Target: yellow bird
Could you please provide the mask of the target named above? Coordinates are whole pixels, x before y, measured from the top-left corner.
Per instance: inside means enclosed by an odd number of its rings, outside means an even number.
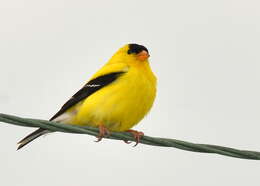
[[[156,94],[156,78],[150,67],[148,59],[150,55],[146,47],[136,44],[127,44],[116,52],[112,57],[100,70],[96,72],[84,86],[65,103],[61,108],[49,121],[52,121],[75,125],[99,127],[98,141],[100,141],[104,136],[109,135],[109,131],[127,131],[133,134],[137,144],[144,133],[130,129],[135,125],[145,116],[152,107]],[[39,128],[39,129],[28,135],[18,143],[18,149],[21,148],[43,134],[49,133],[51,131]]]

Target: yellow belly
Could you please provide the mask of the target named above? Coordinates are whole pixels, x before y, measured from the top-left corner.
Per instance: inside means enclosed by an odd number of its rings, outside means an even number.
[[[152,106],[156,93],[156,82],[155,78],[152,73],[142,73],[134,68],[131,69],[125,74],[111,84],[101,89],[90,96],[79,105],[78,106],[76,115],[71,119],[70,123],[78,125],[87,126],[97,126],[101,124],[105,126],[112,131],[123,131],[127,130],[131,128],[136,124],[145,116]]]

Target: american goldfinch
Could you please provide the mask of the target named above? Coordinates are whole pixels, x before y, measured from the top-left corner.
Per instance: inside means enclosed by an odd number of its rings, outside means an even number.
[[[144,133],[130,129],[135,125],[145,116],[152,107],[156,94],[156,78],[150,67],[148,59],[150,55],[146,47],[136,44],[127,44],[118,50],[104,66],[94,74],[86,84],[64,104],[61,108],[49,121],[52,121],[81,126],[89,126],[98,127],[99,129],[98,141],[100,141],[104,136],[109,135],[109,131],[127,131],[133,134],[137,144]],[[40,128],[39,129],[28,135],[18,143],[18,150],[35,139],[42,135],[51,132]]]

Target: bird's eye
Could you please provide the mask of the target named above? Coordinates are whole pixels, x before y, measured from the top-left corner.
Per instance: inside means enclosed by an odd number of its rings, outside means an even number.
[[[129,50],[126,52],[129,54],[138,54],[143,51],[147,51],[145,52],[149,53],[146,47],[142,46],[143,45],[133,44],[129,44]]]

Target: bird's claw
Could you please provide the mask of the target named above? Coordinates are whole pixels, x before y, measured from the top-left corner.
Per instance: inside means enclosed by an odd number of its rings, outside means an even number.
[[[97,137],[97,140],[94,142],[98,142],[102,140],[103,138],[103,137],[111,135],[110,134],[110,133],[108,129],[103,125],[99,125],[99,135],[95,137]]]
[[[133,147],[137,146],[141,139],[144,135],[144,133],[140,131],[130,130],[125,131],[128,132],[132,134],[134,138],[136,143]],[[127,140],[124,140],[127,144],[132,143]]]
[[[127,144],[133,143],[131,141],[127,140],[122,140]]]

